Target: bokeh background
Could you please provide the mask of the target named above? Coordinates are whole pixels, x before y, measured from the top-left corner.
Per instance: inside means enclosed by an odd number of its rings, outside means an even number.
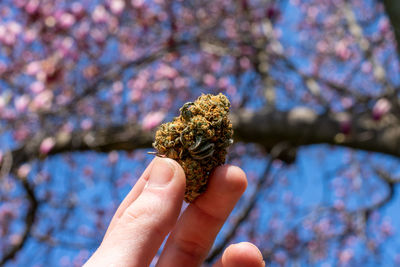
[[[394,266],[400,264],[400,200],[398,194],[400,178],[400,63],[400,4],[396,0],[99,0],[1,0],[0,8],[0,266],[81,266],[100,243],[113,213],[151,159],[151,145],[156,127],[178,115],[179,107],[205,93],[224,93],[230,98],[235,140],[229,152],[228,163],[240,166],[248,175],[249,187],[219,235],[205,265],[212,263],[229,243],[247,240],[257,244],[269,266]]]

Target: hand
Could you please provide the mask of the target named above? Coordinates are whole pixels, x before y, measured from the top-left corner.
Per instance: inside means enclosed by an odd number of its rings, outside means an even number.
[[[150,164],[132,189],[120,205],[109,226],[101,245],[84,266],[122,266],[137,267],[148,266],[155,256],[165,237],[170,233],[169,237],[157,262],[157,266],[200,266],[205,259],[214,241],[217,234],[247,186],[247,181],[244,172],[237,167],[226,165],[218,167],[212,174],[206,192],[189,205],[178,220],[185,189],[185,175],[179,164],[171,159],[163,158],[156,158]],[[250,243],[244,242],[229,246],[214,266],[258,266],[265,266],[262,256],[257,247]]]

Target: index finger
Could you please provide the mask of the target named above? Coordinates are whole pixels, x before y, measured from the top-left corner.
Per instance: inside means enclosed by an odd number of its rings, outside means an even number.
[[[247,185],[246,175],[240,168],[228,165],[217,167],[211,176],[208,187],[205,193],[188,206],[182,215],[168,239],[163,251],[159,259],[157,266],[169,266],[172,261],[175,266],[199,266],[207,255],[218,233],[237,202],[243,193]]]

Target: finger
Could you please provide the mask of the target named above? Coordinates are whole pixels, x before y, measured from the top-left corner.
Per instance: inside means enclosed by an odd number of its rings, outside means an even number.
[[[121,203],[113,217],[108,228],[104,238],[106,238],[108,234],[114,227],[116,223],[121,216],[129,205],[131,205],[137,198],[141,193],[143,189],[148,181],[150,172],[154,162],[157,158],[154,158],[147,167],[132,189],[131,190]]]
[[[162,242],[171,229],[175,224],[180,211],[184,194],[185,184],[185,176],[181,167],[174,160],[163,158],[157,158],[154,162],[149,174],[149,179],[142,191],[135,201],[128,206],[117,220],[113,228],[104,240],[102,244],[89,261],[94,266],[148,266],[155,255]]]
[[[171,262],[175,266],[199,266],[205,258],[213,243],[217,234],[247,186],[247,182],[245,174],[240,168],[232,166],[224,165],[216,168],[212,175],[206,192],[188,206],[169,237],[158,262],[158,266],[171,266]]]
[[[151,162],[147,167],[132,189],[124,199],[118,208],[111,221],[104,237],[104,239],[108,236],[109,232],[114,228],[116,223],[121,216],[129,205],[131,205],[137,198],[141,193],[147,182],[149,178],[149,174],[153,164],[156,158],[151,161]]]
[[[265,265],[262,254],[256,246],[248,242],[242,242],[237,244],[231,245],[227,248],[225,250],[222,256],[213,266],[216,267],[240,267],[244,266],[251,267],[264,267]]]

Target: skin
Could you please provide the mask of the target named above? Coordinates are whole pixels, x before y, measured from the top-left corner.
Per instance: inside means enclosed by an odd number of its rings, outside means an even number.
[[[120,205],[115,214],[109,226],[101,245],[84,266],[122,266],[133,267],[149,266],[166,236],[170,234],[158,261],[156,266],[200,266],[205,259],[219,231],[247,186],[246,175],[240,168],[228,165],[217,167],[211,176],[207,191],[188,206],[179,218],[185,189],[185,175],[179,164],[173,160],[166,158],[155,158],[149,165],[135,185]],[[217,267],[251,266],[258,267],[265,266],[261,252],[251,243],[243,242],[238,244],[230,245],[224,252],[222,257],[213,265]]]

